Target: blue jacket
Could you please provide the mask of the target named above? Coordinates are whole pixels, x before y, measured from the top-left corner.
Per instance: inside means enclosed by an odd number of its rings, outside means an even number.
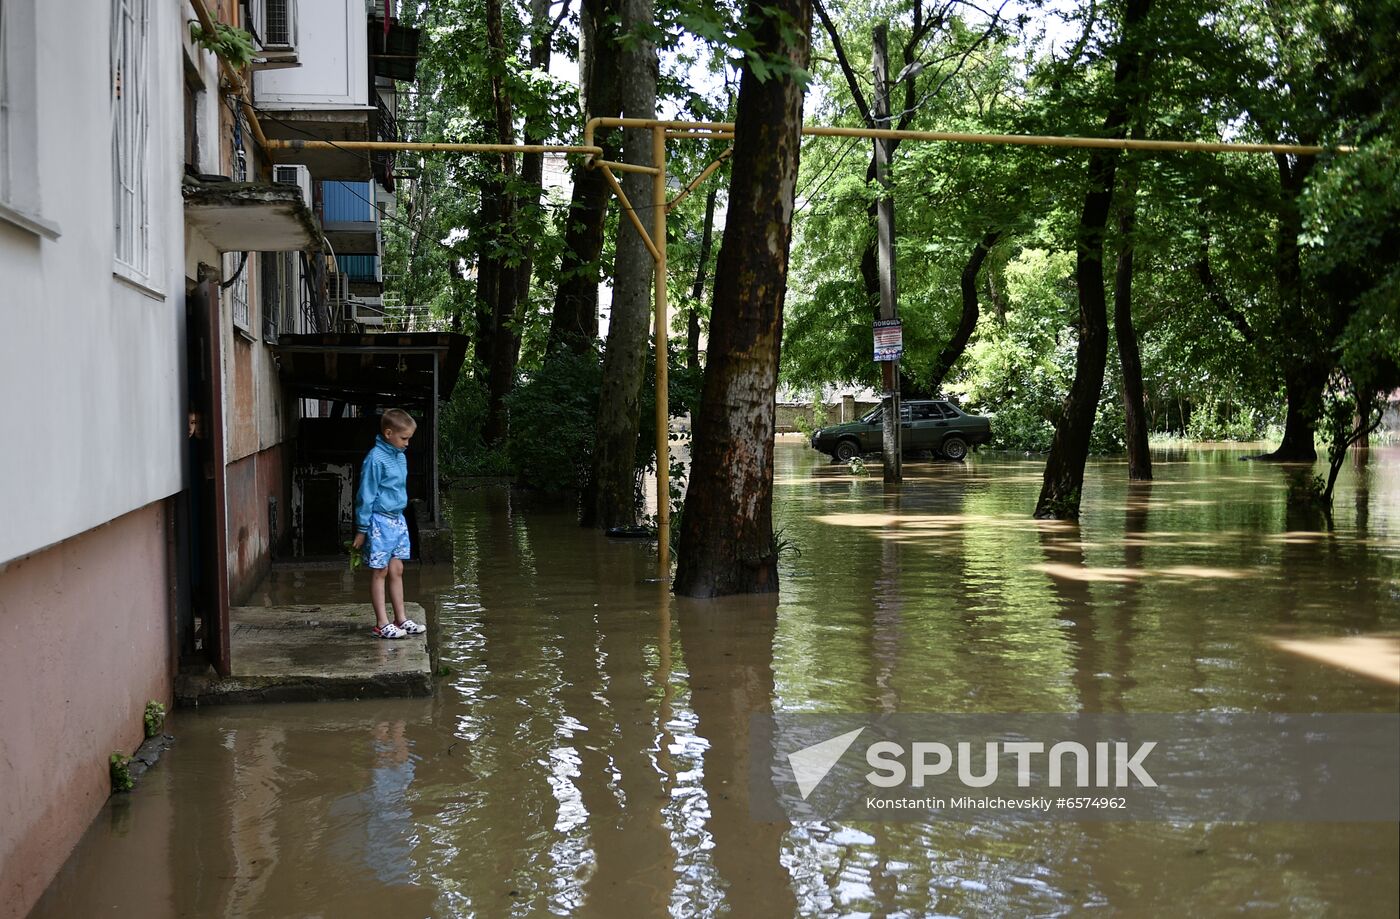
[[[392,514],[402,513],[407,504],[407,463],[405,451],[390,444],[380,435],[363,461],[356,504],[356,526],[358,532],[368,532],[372,513]]]

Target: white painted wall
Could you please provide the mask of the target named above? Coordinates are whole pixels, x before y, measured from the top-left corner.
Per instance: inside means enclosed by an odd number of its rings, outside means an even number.
[[[258,104],[270,110],[330,109],[370,106],[367,19],[364,0],[298,0],[297,42],[300,67],[262,71],[255,74],[254,87]]]
[[[184,260],[181,179],[183,2],[151,0],[151,19],[151,268],[141,286],[114,276],[109,54],[110,4],[89,2],[79,14],[69,3],[35,2],[36,143],[39,216],[60,230],[58,239],[46,239],[0,218],[0,392],[4,396],[6,436],[0,455],[0,501],[9,522],[0,529],[0,565],[92,528],[178,491],[182,482]]]

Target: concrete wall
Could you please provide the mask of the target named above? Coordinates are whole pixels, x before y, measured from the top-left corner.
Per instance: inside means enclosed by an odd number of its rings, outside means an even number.
[[[802,418],[810,425],[813,414],[813,405],[787,404],[780,403],[776,407],[776,433],[790,433],[799,431],[798,419]],[[878,404],[878,402],[855,401],[854,406],[854,415],[843,419],[843,407],[841,402],[829,403],[824,404],[825,416],[824,425],[832,425],[846,421],[854,420]]]
[[[368,20],[364,0],[298,0],[298,46],[300,67],[261,71],[255,75],[254,85],[259,104],[271,110],[329,109],[361,107],[371,104],[369,96]]]
[[[285,542],[290,530],[290,490],[287,483],[287,455],[281,444],[229,464],[226,469],[228,524],[228,548],[227,555],[231,604],[242,605],[270,568],[273,552]],[[269,498],[277,500],[275,522]]]
[[[0,788],[0,917],[25,916],[109,795],[108,757],[112,751],[132,752],[142,741],[144,706],[149,699],[171,705],[172,623],[169,615],[166,502],[156,502],[0,569]]]
[[[0,388],[10,412],[24,412],[0,457],[0,502],[15,525],[0,527],[0,563],[37,551],[179,491],[182,482],[184,257],[182,231],[182,34],[186,29],[180,3],[155,0],[150,5],[151,128],[148,135],[151,233],[150,268],[144,277],[128,280],[114,262],[109,4],[92,5],[76,17],[71,3],[35,2],[34,35],[18,37],[33,44],[34,132],[11,142],[33,144],[38,216],[59,231],[55,240],[0,219],[0,309],[4,319]]]

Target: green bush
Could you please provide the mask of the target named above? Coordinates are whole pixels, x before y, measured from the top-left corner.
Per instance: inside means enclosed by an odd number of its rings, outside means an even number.
[[[151,738],[161,733],[165,724],[166,710],[164,705],[157,701],[151,700],[146,705],[143,718],[145,737]]]
[[[471,475],[500,474],[504,472],[504,464],[495,452],[487,449],[482,437],[487,414],[488,398],[487,390],[476,378],[469,366],[465,366],[449,400],[441,404],[440,412],[441,436],[439,443],[440,459],[444,477],[451,480]]]
[[[602,373],[600,356],[595,349],[581,355],[561,351],[516,387],[506,400],[511,423],[504,456],[520,484],[552,493],[565,492],[581,488],[589,475],[594,447],[597,405]]]
[[[130,770],[130,757],[118,751],[113,751],[109,758],[109,770],[113,792],[126,792],[132,790],[134,783]]]

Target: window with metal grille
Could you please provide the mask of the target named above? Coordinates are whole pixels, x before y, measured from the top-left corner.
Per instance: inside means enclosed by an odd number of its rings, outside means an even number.
[[[111,43],[111,116],[115,261],[145,276],[149,269],[149,221],[150,217],[148,153],[149,103],[147,62],[148,50],[148,0],[113,0]]]
[[[279,333],[289,333],[294,331],[293,324],[298,306],[297,289],[298,273],[296,269],[297,252],[261,252],[258,257],[261,263],[260,284],[260,299],[264,340],[270,343],[276,343]]]
[[[262,39],[265,45],[272,48],[292,46],[294,44],[292,27],[293,21],[293,0],[264,0],[264,17]]]
[[[233,323],[235,327],[251,335],[249,327],[249,294],[247,253],[226,253],[223,257],[225,277],[234,277],[228,289]]]

